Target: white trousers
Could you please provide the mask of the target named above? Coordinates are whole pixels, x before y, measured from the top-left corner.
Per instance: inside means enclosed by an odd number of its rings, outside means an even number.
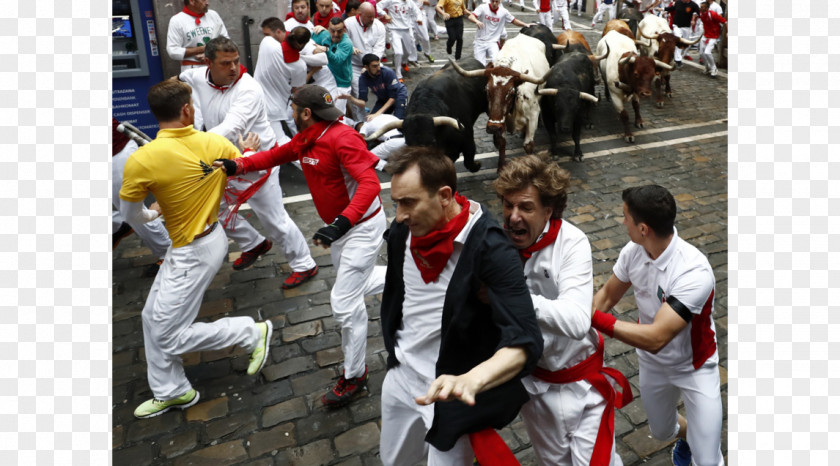
[[[351,83],[351,87],[335,87],[335,93],[332,94],[334,105],[337,108],[343,113],[346,113],[347,105],[347,99],[338,99],[336,98],[338,95],[351,94],[352,85]]]
[[[380,458],[385,466],[414,465],[426,459],[428,466],[472,466],[474,455],[467,436],[462,436],[451,450],[443,452],[425,442],[425,436],[432,423],[434,415],[434,405],[421,406],[415,403],[414,397],[424,395],[433,381],[426,380],[416,372],[403,364],[388,370],[383,383],[381,401],[382,427],[380,438]]]
[[[690,27],[681,28],[674,25],[673,30],[674,35],[679,38],[683,38],[687,40],[691,40],[692,36],[691,29]],[[675,61],[681,62],[684,54],[688,49],[683,49],[679,47],[675,47]]]
[[[282,145],[290,141],[291,139],[284,131],[281,122],[286,120],[270,120],[269,123],[276,136],[276,140],[278,145]]]
[[[415,37],[420,45],[424,54],[430,54],[430,45],[429,32],[426,26],[426,24],[420,25],[414,22],[413,27]],[[418,56],[416,46],[411,49],[409,56],[409,61],[417,61]]]
[[[599,1],[597,11],[592,20],[592,24],[594,24],[602,19],[604,13],[609,11],[610,15],[609,14],[609,19],[614,19],[615,14],[614,5],[609,5]]]
[[[551,11],[545,12],[540,12],[538,9],[537,13],[538,17],[537,18],[537,23],[544,25],[553,31],[553,16]]]
[[[474,58],[486,66],[487,62],[492,62],[495,58],[499,51],[499,45],[497,41],[491,41],[477,40],[473,42],[474,52]]]
[[[402,78],[402,61],[407,48],[410,59],[412,49],[416,58],[416,48],[412,32],[412,29],[389,29],[391,36],[391,44],[394,55],[394,68],[397,78]]]
[[[384,290],[385,267],[375,267],[376,259],[383,241],[382,236],[386,227],[385,211],[381,209],[374,217],[356,225],[330,246],[331,259],[336,271],[336,277],[330,296],[330,301],[334,317],[341,327],[342,350],[344,354],[344,374],[346,378],[359,377],[364,374],[368,318],[364,299],[366,295],[378,294]]]
[[[563,23],[563,28],[566,30],[571,30],[571,26],[569,18],[569,13],[568,6],[566,0],[554,0],[553,4],[554,8],[554,20],[557,21],[562,19]]]
[[[134,231],[158,259],[163,259],[171,243],[168,233],[159,217],[158,218],[150,222],[139,224],[128,222]],[[116,155],[112,157],[112,224],[115,232],[125,220],[119,212],[119,192],[122,186],[124,167],[129,156],[139,148],[135,141],[129,141],[123,149]]]
[[[222,318],[211,323],[193,322],[198,314],[204,293],[219,269],[227,252],[227,241],[221,227],[217,226],[210,234],[182,247],[169,249],[154,281],[142,312],[143,334],[149,384],[155,398],[165,400],[173,399],[183,395],[191,388],[183,369],[181,355],[189,352],[217,350],[238,345],[252,352],[259,340],[259,332],[252,317],[234,317]]]
[[[312,269],[316,264],[310,253],[306,240],[297,226],[288,215],[283,205],[282,190],[279,184],[279,167],[273,167],[268,179],[258,191],[247,201],[249,205],[256,214],[268,235],[276,244],[280,245],[292,270],[300,272]],[[260,244],[265,239],[240,215],[235,221],[231,221],[225,229],[228,236],[239,244],[242,251],[248,251]],[[253,176],[237,177],[230,177],[227,184],[237,190],[243,190],[250,186],[250,182],[245,180],[255,180],[259,178],[258,174],[254,172]],[[226,211],[228,206],[223,197],[220,207],[220,218]]]
[[[577,15],[580,16],[581,10],[581,9],[584,5],[584,0],[571,0],[571,1],[568,5],[568,10],[570,11],[574,8],[578,9],[577,10]]]
[[[363,67],[353,64],[352,67],[353,74],[351,84],[351,95],[357,98],[359,97],[359,79],[360,75],[363,71]],[[351,117],[357,121],[365,121],[365,116],[364,106],[358,106],[352,103],[348,105],[351,111]]]
[[[566,384],[552,384],[546,392],[539,394],[531,394],[531,399],[520,410],[538,461],[542,466],[559,465],[589,466],[606,402],[599,392],[586,382]],[[623,462],[615,452],[615,444],[613,440],[611,466],[622,466]]]
[[[715,45],[716,45],[719,39],[715,39],[703,38],[699,43],[701,47],[701,51],[700,55],[703,60],[703,63],[707,71],[716,72],[717,70],[716,64],[713,53]]]
[[[665,441],[673,439],[678,434],[677,407],[681,394],[684,401],[688,426],[687,439],[692,451],[692,464],[699,466],[723,466],[724,462],[721,447],[722,411],[719,370],[715,363],[709,363],[696,370],[682,371],[645,362],[639,360],[640,395],[649,421],[649,427],[653,437]]]
[[[379,144],[370,151],[378,157],[383,161],[387,161],[390,155],[401,149],[405,146],[405,138],[393,138],[383,142]]]

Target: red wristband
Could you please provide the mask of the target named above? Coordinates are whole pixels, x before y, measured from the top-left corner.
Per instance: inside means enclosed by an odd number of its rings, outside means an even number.
[[[596,310],[593,315],[591,321],[592,327],[610,337],[613,337],[614,326],[617,320],[614,316],[605,313],[599,310]]]

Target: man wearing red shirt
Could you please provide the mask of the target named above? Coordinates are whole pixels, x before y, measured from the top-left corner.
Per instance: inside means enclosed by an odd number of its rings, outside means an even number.
[[[333,314],[341,327],[342,347],[345,358],[343,374],[336,385],[322,399],[328,407],[342,406],[353,400],[366,386],[368,375],[365,357],[368,319],[364,299],[365,295],[381,293],[384,286],[384,268],[374,268],[386,226],[386,218],[379,199],[380,185],[374,168],[380,159],[368,151],[364,139],[350,127],[338,121],[343,113],[334,106],[332,96],[320,85],[303,85],[292,96],[293,117],[300,132],[288,143],[253,155],[240,161],[218,160],[214,166],[224,166],[229,176],[262,169],[299,160],[318,214],[327,225],[315,232],[313,243],[331,248],[331,258],[337,272],[330,298]]]
[[[721,16],[710,8],[709,2],[702,2],[700,9],[700,16],[704,29],[704,37],[701,42],[701,49],[700,56],[705,67],[705,73],[710,75],[713,79],[717,77],[717,68],[712,51],[720,38],[721,28],[721,24],[726,23],[726,19]]]

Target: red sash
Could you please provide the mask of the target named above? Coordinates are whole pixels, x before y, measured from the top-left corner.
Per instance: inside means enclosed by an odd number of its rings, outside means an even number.
[[[492,428],[487,428],[478,432],[467,434],[476,459],[481,466],[516,466],[520,464],[504,441],[496,431]]]
[[[242,190],[235,189],[229,184],[226,185],[224,194],[225,200],[228,206],[228,211],[220,220],[224,228],[228,228],[230,222],[230,230],[235,232],[235,221],[238,211],[242,204],[252,197],[267,181],[271,174],[272,170],[270,168],[262,177],[251,183],[251,185]],[[237,178],[244,181],[249,181],[242,178]],[[276,142],[274,147],[279,146]]]
[[[606,406],[602,415],[600,426],[589,465],[605,465],[610,463],[610,458],[614,436],[614,418],[613,407],[622,408],[631,402],[633,398],[629,383],[622,373],[616,369],[603,366],[604,340],[599,332],[599,343],[596,352],[586,359],[573,367],[552,372],[539,367],[535,369],[532,376],[549,383],[562,384],[584,380],[590,383],[603,397],[606,401]],[[610,376],[622,389],[620,397],[606,377]]]

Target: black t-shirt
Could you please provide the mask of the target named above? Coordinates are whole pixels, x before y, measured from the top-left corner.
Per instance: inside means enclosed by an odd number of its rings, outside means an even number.
[[[672,12],[674,20],[672,23],[678,27],[691,27],[691,20],[694,14],[699,14],[699,7],[692,1],[685,2],[678,0],[675,4],[664,9],[666,11]]]

